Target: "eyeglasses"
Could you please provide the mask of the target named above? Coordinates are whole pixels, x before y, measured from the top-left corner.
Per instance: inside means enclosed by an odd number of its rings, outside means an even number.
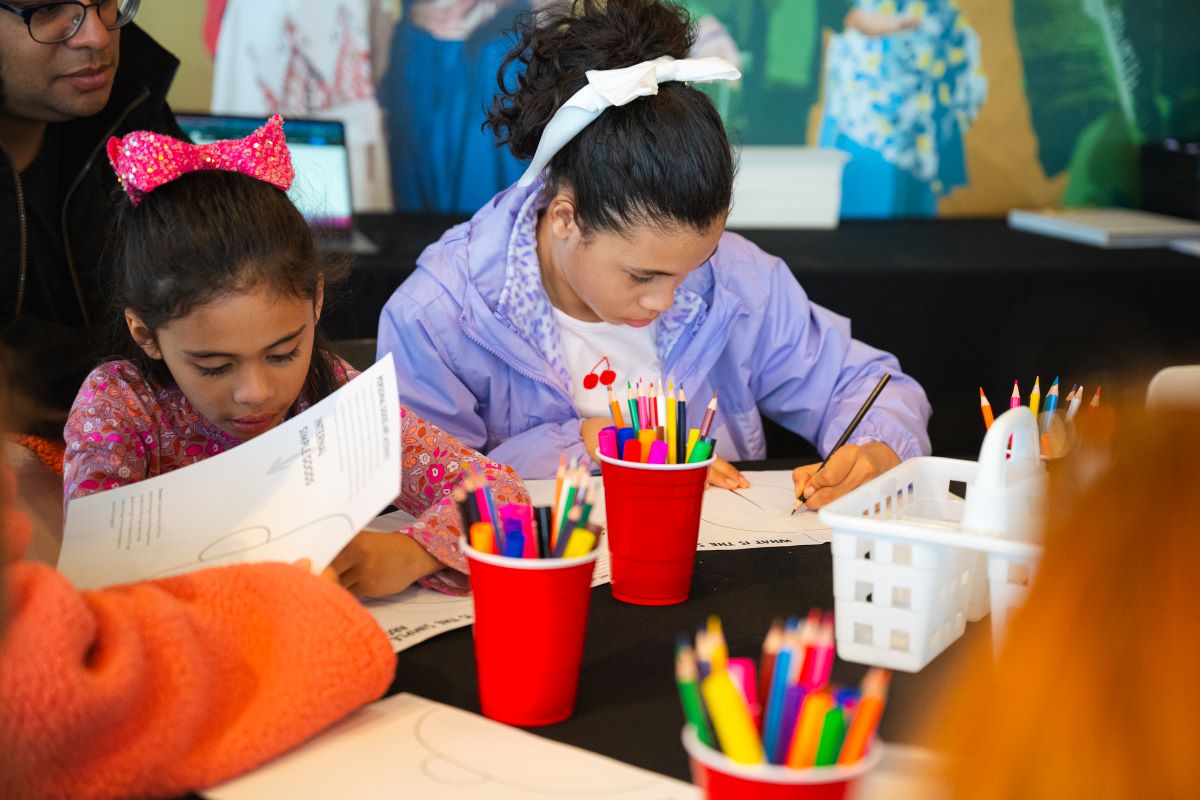
[[[134,17],[140,5],[140,0],[97,0],[91,3],[77,2],[52,2],[21,6],[16,6],[0,1],[0,8],[18,15],[23,19],[32,38],[37,42],[51,44],[66,41],[75,35],[83,25],[88,8],[94,8],[100,21],[107,30],[115,30],[129,23]]]

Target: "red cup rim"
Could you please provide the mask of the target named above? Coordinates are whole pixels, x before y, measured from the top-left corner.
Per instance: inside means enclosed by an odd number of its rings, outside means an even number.
[[[597,452],[596,457],[601,461],[616,466],[653,471],[685,471],[697,468],[708,468],[713,463],[715,455],[704,461],[682,464],[652,464],[640,462],[626,461],[608,456]]]
[[[595,546],[587,555],[570,558],[523,558],[503,556],[485,553],[471,547],[465,537],[460,537],[460,543],[463,550],[470,558],[492,565],[516,569],[537,570],[564,569],[596,561],[598,550]]]
[[[720,752],[706,746],[700,741],[691,725],[685,725],[681,736],[683,745],[690,756],[709,768],[730,775],[748,780],[780,784],[818,784],[844,782],[860,777],[876,767],[882,757],[883,742],[876,737],[865,756],[856,763],[846,766],[837,765],[799,769],[769,764],[753,765],[741,764],[730,759]]]

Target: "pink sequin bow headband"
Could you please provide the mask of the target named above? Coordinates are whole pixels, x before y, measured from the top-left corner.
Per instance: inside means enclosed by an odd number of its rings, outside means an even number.
[[[146,131],[136,131],[121,138],[113,137],[106,143],[109,159],[131,203],[136,206],[145,194],[188,173],[206,170],[219,170],[237,172],[271,184],[285,191],[290,187],[295,175],[282,127],[282,116],[274,115],[261,127],[243,139],[219,141],[202,145],[194,145],[163,134]]]

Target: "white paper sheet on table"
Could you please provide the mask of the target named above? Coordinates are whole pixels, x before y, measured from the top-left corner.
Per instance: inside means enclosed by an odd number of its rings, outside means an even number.
[[[95,588],[124,582],[179,574],[206,567],[248,562],[312,560],[315,570],[324,569],[345,544],[399,493],[401,467],[400,409],[391,354],[353,380],[297,417],[229,451],[165,475],[72,501],[69,505],[58,568],[79,588]]]
[[[473,624],[474,618],[472,597],[453,596],[418,586],[413,586],[403,592],[387,597],[364,600],[364,605],[388,636],[394,652],[400,652],[440,634]],[[412,523],[413,517],[403,511],[397,511],[374,519],[368,526],[373,530],[398,530]],[[591,585],[597,586],[610,582],[610,568],[606,539],[602,536]]]
[[[830,528],[821,523],[816,513],[803,510],[792,516],[791,512],[795,499],[790,471],[753,471],[744,473],[751,484],[750,488],[734,492],[710,487],[705,493],[698,543],[698,551],[730,550],[820,544],[831,540]],[[550,480],[525,481],[535,504],[549,504],[553,496],[554,481]],[[599,491],[592,513],[592,520],[602,522],[605,518],[605,507],[601,479],[597,476],[593,478]]]
[[[257,800],[268,797],[284,797],[299,800],[350,797],[360,800],[392,800],[397,797],[448,800],[544,800],[551,797],[612,798],[619,800],[699,800],[700,791],[691,785],[590,752],[569,746],[410,694],[399,694],[365,707],[306,744],[255,771],[204,793],[209,800]]]

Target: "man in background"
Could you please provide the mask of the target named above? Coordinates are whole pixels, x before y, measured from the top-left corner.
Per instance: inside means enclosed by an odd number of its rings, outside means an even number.
[[[135,130],[155,130],[184,138],[164,98],[180,62],[131,23],[139,0],[46,3],[0,0],[0,341],[13,351],[13,387],[39,408],[40,414],[26,426],[28,432],[61,441],[63,422],[81,382],[99,357],[108,290],[106,250],[117,207],[113,192],[117,182],[103,149],[109,137]]]

